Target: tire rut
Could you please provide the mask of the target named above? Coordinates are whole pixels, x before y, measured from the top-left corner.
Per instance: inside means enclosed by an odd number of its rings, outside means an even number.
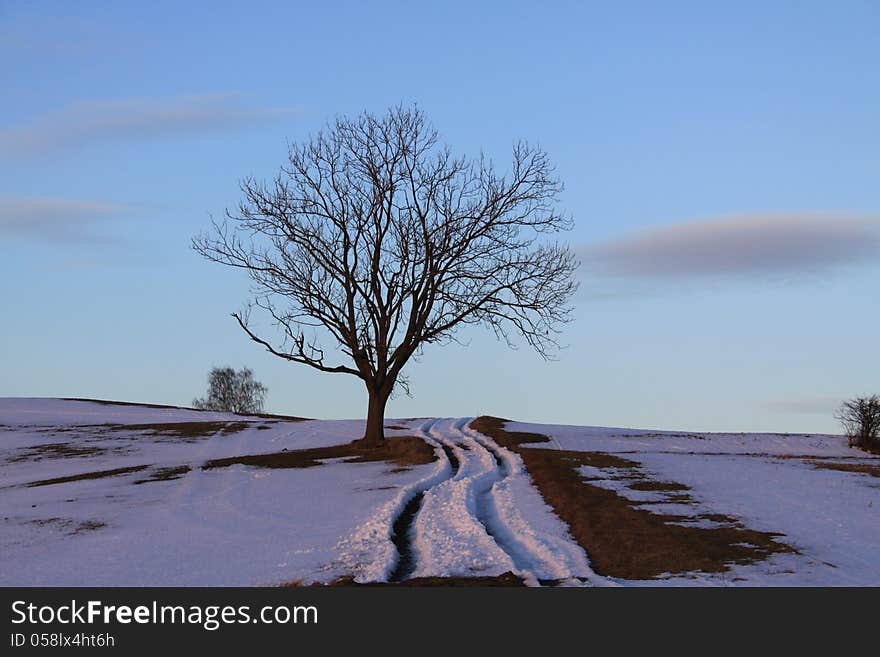
[[[445,442],[441,442],[440,445],[450,463],[452,471],[452,478],[456,475],[460,469],[461,465],[459,460],[452,447]]]
[[[522,572],[529,572],[532,567],[530,563],[525,562],[521,555],[523,549],[517,545],[515,540],[501,534],[497,528],[505,525],[498,511],[495,499],[492,493],[495,486],[510,475],[510,468],[498,449],[483,437],[470,436],[459,428],[462,437],[472,442],[491,456],[496,466],[496,476],[494,481],[478,490],[475,499],[475,510],[477,519],[498,547],[506,554],[517,569]]]
[[[398,557],[394,568],[388,578],[390,582],[395,583],[400,582],[410,577],[415,570],[416,566],[415,552],[412,546],[411,533],[416,516],[421,508],[424,497],[424,490],[414,496],[405,506],[392,525],[392,541],[397,551]]]
[[[393,522],[391,538],[398,555],[397,561],[388,578],[389,582],[398,583],[408,579],[413,573],[418,565],[412,539],[413,527],[424,500],[425,493],[432,488],[457,475],[460,469],[461,464],[451,445],[442,440],[437,440],[430,436],[430,430],[437,421],[435,420],[420,429],[422,436],[426,441],[439,445],[450,465],[450,473],[448,477],[423,490],[417,492],[405,505]]]
[[[470,418],[456,419],[447,418],[428,421],[420,427],[419,433],[446,462],[434,478],[419,490],[411,490],[405,504],[393,518],[390,535],[397,554],[397,560],[387,578],[388,582],[401,583],[419,574],[443,576],[447,573],[480,572],[488,568],[510,571],[529,586],[550,586],[594,583],[593,578],[580,576],[589,569],[581,550],[571,551],[568,538],[547,523],[534,527],[518,508],[519,480],[526,477],[518,457],[487,436],[469,427]]]

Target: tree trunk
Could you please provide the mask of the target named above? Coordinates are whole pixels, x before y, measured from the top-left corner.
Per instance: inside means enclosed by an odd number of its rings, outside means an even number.
[[[384,419],[385,409],[389,395],[372,389],[369,392],[369,401],[366,428],[364,439],[365,443],[379,446],[384,440]]]

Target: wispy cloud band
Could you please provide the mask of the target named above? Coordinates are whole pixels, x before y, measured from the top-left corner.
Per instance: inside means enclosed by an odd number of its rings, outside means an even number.
[[[876,218],[829,215],[759,215],[720,219],[647,228],[624,238],[584,247],[579,251],[586,271],[611,276],[657,278],[727,276],[751,276],[778,273],[810,273],[844,265],[880,259],[880,221]]]
[[[200,132],[229,128],[276,118],[285,112],[278,109],[252,107],[237,94],[211,94],[173,97],[91,101],[72,104],[57,111],[47,113],[17,127],[0,130],[0,153],[9,156],[30,156],[60,149],[81,146],[88,143],[123,137],[163,136],[173,134]]]
[[[828,396],[791,399],[776,400],[768,402],[763,402],[759,405],[763,408],[776,412],[798,414],[819,414],[830,416],[837,410],[841,402],[841,398]]]
[[[104,241],[104,224],[126,212],[127,208],[120,205],[95,201],[81,200],[66,200],[42,198],[0,198],[0,238],[20,238],[47,242],[64,243]]]

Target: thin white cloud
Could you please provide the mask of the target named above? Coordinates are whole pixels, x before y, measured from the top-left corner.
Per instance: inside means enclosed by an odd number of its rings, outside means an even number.
[[[826,396],[814,397],[795,399],[776,400],[761,404],[763,407],[776,412],[802,414],[820,414],[828,416],[832,416],[838,408],[841,402],[841,398]]]
[[[875,218],[863,218],[840,215],[757,215],[647,228],[627,237],[581,248],[580,253],[585,269],[589,273],[623,277],[660,278],[747,276],[774,274],[811,274],[846,265],[880,260],[880,222]]]
[[[182,96],[167,98],[151,98],[79,102],[35,118],[31,121],[19,126],[0,130],[0,153],[8,156],[29,156],[106,140],[127,137],[159,137],[177,134],[220,130],[275,119],[283,114],[283,110],[253,107],[244,102],[240,96],[232,94]]]
[[[41,198],[0,198],[0,237],[59,243],[96,242],[108,241],[108,223],[124,214],[129,208],[115,204],[85,200],[68,200]]]

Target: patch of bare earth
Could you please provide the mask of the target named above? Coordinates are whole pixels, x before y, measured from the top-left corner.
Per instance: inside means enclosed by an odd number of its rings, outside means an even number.
[[[644,432],[638,433],[631,433],[611,434],[612,437],[629,438],[672,438],[674,437],[701,440],[705,440],[705,436],[701,434],[683,433]]]
[[[116,454],[123,454],[130,451],[130,446],[123,443],[109,445],[105,442],[108,437],[117,438],[114,434],[128,434],[121,437],[130,440],[150,438],[158,442],[179,442],[190,443],[218,436],[223,436],[253,428],[260,430],[269,429],[268,424],[242,421],[232,422],[190,422],[134,424],[73,425],[62,427],[50,427],[39,431],[53,436],[64,435],[66,441],[35,445],[20,449],[5,459],[5,463],[35,462],[45,459],[61,459]]]
[[[880,464],[856,463],[843,463],[819,459],[805,459],[805,462],[816,468],[839,471],[865,474],[880,478]]]
[[[130,432],[159,437],[171,438],[184,442],[190,442],[204,438],[209,438],[219,435],[227,435],[243,431],[254,426],[252,422],[240,421],[227,422],[223,421],[207,421],[205,422],[183,422],[136,424],[113,424],[99,425],[94,428],[100,433],[117,432]]]
[[[874,444],[854,445],[853,444],[853,448],[871,454],[876,455],[880,455],[880,443],[875,442]]]
[[[190,407],[183,407],[171,405],[128,402],[112,400],[105,400],[86,398],[60,398],[66,401],[74,401],[87,402],[111,406],[117,406],[140,407],[156,409],[173,409],[203,412],[201,409],[197,409]],[[308,419],[302,417],[263,413],[254,413],[252,414],[242,414],[248,417],[257,417],[269,419],[274,419],[290,421],[304,421]]]
[[[205,463],[201,468],[206,469],[221,468],[239,464],[249,466],[269,468],[303,468],[319,466],[324,461],[330,459],[342,459],[348,463],[359,463],[383,461],[393,463],[400,469],[433,462],[436,458],[433,448],[420,438],[413,436],[395,436],[388,438],[378,447],[357,440],[346,444],[317,448],[284,451],[266,454],[238,456],[212,460]]]
[[[147,478],[135,480],[133,484],[137,485],[147,483],[161,481],[167,481],[177,479],[191,471],[191,467],[187,465],[182,466],[158,468],[151,472]]]
[[[35,487],[67,483],[77,481],[106,478],[128,474],[144,470],[150,466],[144,465],[91,472],[40,480],[25,484],[26,487]]]
[[[62,531],[71,536],[84,534],[84,533],[101,529],[106,527],[106,523],[94,520],[80,521],[68,518],[52,517],[53,518],[38,519],[30,521],[33,524],[40,527],[49,526],[54,527]]]
[[[258,417],[271,420],[287,421],[300,422],[309,420],[311,418],[307,418],[296,416],[291,416],[278,414],[262,413],[254,413],[247,416],[252,417]]]
[[[7,459],[6,463],[16,463],[46,459],[58,459],[91,456],[104,453],[108,451],[98,446],[86,445],[79,445],[68,442],[62,443],[50,443],[30,446],[21,450],[16,454]]]
[[[633,490],[644,491],[668,492],[677,491],[684,491],[689,490],[688,486],[679,483],[673,482],[645,481],[638,482],[635,482],[629,485],[629,488]]]
[[[106,400],[86,398],[60,398],[65,401],[74,401],[95,403],[100,405],[123,406],[129,406],[150,408],[157,409],[172,409],[195,410],[177,406],[169,405],[128,402],[112,400]]]
[[[549,442],[549,437],[535,433],[506,431],[504,419],[482,416],[472,422],[471,427],[521,456],[533,482],[544,499],[568,526],[573,537],[586,551],[596,572],[606,576],[627,579],[650,579],[669,574],[728,571],[731,565],[758,562],[774,554],[794,551],[791,547],[779,541],[780,534],[755,531],[744,526],[732,517],[716,514],[688,517],[653,513],[611,490],[593,484],[577,470],[583,466],[627,472],[627,478],[642,479],[629,486],[637,490],[668,491],[676,495],[675,502],[689,503],[688,487],[676,482],[655,482],[648,479],[637,462],[608,453],[545,449],[531,445]],[[724,524],[716,527],[686,526],[678,522],[701,519]]]

